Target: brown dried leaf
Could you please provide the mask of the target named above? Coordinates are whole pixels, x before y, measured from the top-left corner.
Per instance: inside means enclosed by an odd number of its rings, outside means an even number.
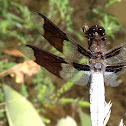
[[[18,57],[22,57],[23,55],[19,50],[15,49],[7,49],[3,50],[3,54],[4,53],[8,55]]]
[[[11,77],[15,77],[16,84],[17,83],[24,83],[24,76],[30,77],[31,76],[34,74],[35,74],[40,71],[41,67],[34,62],[30,60],[31,61],[26,61],[23,63],[19,63],[21,64],[16,65],[8,70],[1,73],[0,72],[0,77],[5,77],[3,76],[10,75]]]

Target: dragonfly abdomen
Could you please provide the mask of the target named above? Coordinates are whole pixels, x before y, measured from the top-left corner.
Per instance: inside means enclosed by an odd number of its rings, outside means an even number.
[[[92,72],[91,77],[90,92],[90,112],[91,116],[92,126],[103,126],[104,118],[104,109],[105,105],[104,107],[105,103],[105,93],[104,82],[103,73],[101,72]]]

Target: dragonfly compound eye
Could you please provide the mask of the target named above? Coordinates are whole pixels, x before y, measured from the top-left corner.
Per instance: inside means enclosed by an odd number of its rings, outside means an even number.
[[[98,25],[93,25],[93,26],[89,28],[88,33],[89,36],[93,36],[93,35],[96,31],[100,36],[104,36],[105,34],[105,29],[102,27]]]
[[[98,33],[100,36],[104,36],[105,34],[105,29],[104,28],[100,26],[98,29]]]

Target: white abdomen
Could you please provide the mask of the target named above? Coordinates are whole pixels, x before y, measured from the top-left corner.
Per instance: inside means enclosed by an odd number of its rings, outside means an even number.
[[[91,75],[90,91],[90,112],[91,116],[92,126],[103,126],[104,118],[104,114],[105,98],[105,91],[104,82],[103,73],[99,72],[93,72]]]

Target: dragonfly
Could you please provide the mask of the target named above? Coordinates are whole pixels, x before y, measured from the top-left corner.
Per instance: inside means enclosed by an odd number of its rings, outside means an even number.
[[[105,29],[102,27],[98,25],[94,25],[89,28],[86,24],[84,25],[82,29],[87,39],[88,44],[88,48],[87,48],[81,43],[76,41],[71,38],[65,33],[62,31],[52,22],[45,16],[40,13],[33,13],[35,12],[31,13],[31,19],[33,23],[37,26],[37,28],[43,37],[55,48],[64,55],[64,58],[55,55],[45,50],[36,47],[31,45],[24,45],[24,44],[19,46],[19,50],[26,56],[38,64],[46,69],[50,72],[58,77],[76,84],[84,86],[90,82],[89,86],[90,98],[90,112],[92,124],[92,126],[102,126],[104,125],[104,121],[105,95],[105,85],[107,86],[109,85],[113,87],[118,86],[117,79],[122,72],[123,74],[126,70],[126,64],[125,66],[126,58],[126,43],[121,44],[109,50],[106,49],[107,44],[108,44],[105,37]],[[89,61],[87,62],[84,61]]]

